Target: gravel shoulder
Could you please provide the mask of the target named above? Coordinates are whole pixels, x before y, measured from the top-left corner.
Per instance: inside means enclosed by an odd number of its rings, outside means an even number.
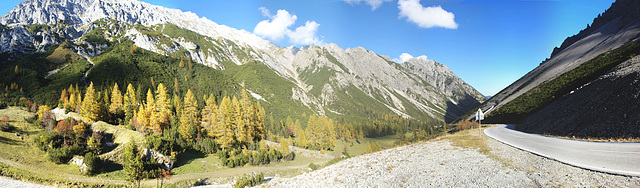
[[[0,187],[7,188],[22,188],[26,187],[33,188],[53,188],[53,187],[37,184],[29,183],[11,179],[4,177],[0,176]]]
[[[563,186],[576,187],[591,187],[595,186],[616,187],[640,187],[640,178],[614,175],[591,171],[566,165],[562,163],[532,154],[501,143],[486,137],[479,139],[475,131],[466,131],[463,136],[467,139],[481,144],[480,148],[457,146],[459,142],[449,138],[419,143],[390,149],[345,160],[325,168],[290,178],[280,178],[276,177],[262,186],[269,187],[559,187]]]

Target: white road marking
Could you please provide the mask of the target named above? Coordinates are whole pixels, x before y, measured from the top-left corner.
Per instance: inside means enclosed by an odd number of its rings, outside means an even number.
[[[635,154],[640,154],[640,152],[626,151],[618,151],[606,150],[590,149],[588,150],[591,151],[600,152],[615,153],[620,153]]]

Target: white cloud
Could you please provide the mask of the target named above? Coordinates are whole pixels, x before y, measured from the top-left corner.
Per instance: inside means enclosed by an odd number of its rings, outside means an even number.
[[[278,10],[276,16],[269,16],[271,20],[264,20],[258,23],[254,29],[255,34],[273,41],[281,41],[290,30],[287,28],[294,24],[297,19],[297,16],[291,14],[285,10]],[[270,15],[268,9],[261,7],[260,9],[263,15]]]
[[[394,58],[393,61],[395,61],[397,63],[403,63],[415,57],[407,53],[402,53],[398,58]],[[428,60],[426,55],[422,55],[414,58],[424,59],[422,60]]]
[[[454,19],[454,14],[446,11],[439,6],[424,7],[420,4],[419,0],[398,0],[398,9],[400,10],[399,17],[401,18],[406,17],[408,21],[412,22],[423,28],[441,27],[451,29],[457,29],[458,25]]]
[[[318,45],[322,44],[322,41],[318,39],[317,35],[316,37],[317,30],[320,24],[319,24],[314,21],[307,21],[304,26],[297,27],[295,31],[290,31],[287,36],[288,36],[291,43],[298,44],[313,44]]]
[[[272,41],[278,42],[288,37],[290,43],[297,45],[320,45],[323,43],[317,35],[317,30],[320,25],[314,21],[306,21],[305,25],[298,27],[294,30],[288,29],[297,21],[297,16],[289,13],[288,11],[282,9],[277,11],[277,15],[271,15],[268,9],[264,7],[260,7],[259,9],[262,15],[269,18],[268,20],[264,20],[258,23],[254,29],[254,34],[263,37]]]
[[[382,3],[386,2],[390,2],[393,0],[343,0],[346,2],[352,5],[362,3],[360,2],[364,2],[372,7],[371,8],[372,11],[376,9],[382,5]]]

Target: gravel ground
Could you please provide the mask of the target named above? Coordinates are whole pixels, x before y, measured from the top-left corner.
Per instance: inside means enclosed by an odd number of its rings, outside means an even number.
[[[26,187],[31,188],[52,188],[52,187],[36,184],[23,182],[15,180],[0,176],[0,187],[5,188],[22,188]]]
[[[561,186],[578,187],[591,187],[595,186],[616,187],[640,187],[640,178],[635,178],[599,173],[570,166],[516,149],[490,139],[486,142],[491,148],[492,157],[484,155],[473,149],[452,146],[450,142],[445,140],[426,142],[395,148],[353,158],[348,159],[323,169],[307,173],[291,178],[275,178],[263,186],[270,187],[557,187]]]

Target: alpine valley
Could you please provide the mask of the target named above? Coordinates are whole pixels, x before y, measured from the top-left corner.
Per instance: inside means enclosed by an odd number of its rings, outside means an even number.
[[[463,81],[445,66],[432,60],[413,58],[401,64],[394,62],[387,56],[377,54],[362,47],[343,49],[333,43],[322,46],[280,47],[249,32],[221,25],[193,13],[154,5],[134,0],[25,0],[0,19],[0,66],[3,70],[2,81],[6,85],[14,82],[38,103],[53,104],[57,102],[55,94],[70,85],[95,83],[97,88],[108,89],[116,82],[123,87],[129,82],[138,87],[138,91],[144,91],[157,83],[164,83],[171,92],[183,93],[192,88],[202,108],[205,100],[201,96],[213,93],[217,99],[246,90],[254,99],[261,102],[269,116],[278,120],[287,118],[302,119],[311,114],[333,118],[345,122],[366,122],[374,115],[382,116],[390,114],[395,116],[440,124],[444,121],[451,122],[486,100],[484,96]],[[16,77],[9,74],[17,65],[26,76]]]

